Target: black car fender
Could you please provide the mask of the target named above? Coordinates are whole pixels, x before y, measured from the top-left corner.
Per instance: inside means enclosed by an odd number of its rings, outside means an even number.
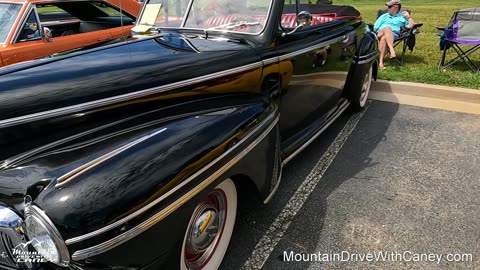
[[[188,213],[206,193],[225,179],[231,178],[235,181],[246,178],[253,181],[263,199],[269,195],[273,188],[272,181],[278,178],[279,167],[275,170],[279,135],[277,126],[278,116],[276,105],[263,98],[259,101],[239,106],[231,106],[200,113],[195,113],[170,121],[155,121],[136,123],[132,122],[131,132],[120,139],[103,140],[98,142],[109,146],[106,151],[94,153],[88,161],[66,170],[57,169],[63,173],[53,179],[49,185],[35,197],[33,203],[45,211],[61,233],[74,260],[81,261],[92,256],[101,254],[130,240],[120,236],[139,226],[153,216],[173,205],[182,213]],[[54,168],[52,155],[44,155],[42,160],[30,161]],[[122,258],[140,258],[123,255],[109,262],[99,262],[106,265],[125,265]],[[75,155],[75,151],[85,151],[91,153],[89,147],[94,148],[95,143],[91,142],[84,148],[77,146],[70,149],[70,155]],[[123,239],[107,249],[94,248],[111,239]],[[179,214],[169,210],[163,217]],[[145,262],[151,262],[154,258],[146,255]],[[65,150],[57,150],[56,152],[65,154]],[[273,178],[274,170],[278,174]],[[177,225],[175,231],[181,227]]]
[[[359,87],[361,87],[362,80],[371,67],[372,69],[372,77],[376,80],[377,77],[378,67],[377,61],[378,57],[378,40],[374,34],[370,32],[363,35],[359,42],[357,47],[349,69],[348,74],[344,88],[344,96],[348,97],[352,97],[352,92],[357,91]]]

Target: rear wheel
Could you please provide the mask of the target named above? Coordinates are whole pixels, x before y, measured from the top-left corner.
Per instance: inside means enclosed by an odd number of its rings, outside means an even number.
[[[193,269],[201,269],[210,270],[218,269],[226,252],[232,233],[235,221],[237,206],[237,193],[235,185],[231,179],[227,179],[220,184],[203,199],[197,206],[194,211],[191,218],[183,241],[180,264],[182,270]]]
[[[359,84],[355,85],[350,98],[351,106],[352,110],[355,111],[359,111],[364,108],[367,102],[372,80],[373,69],[372,65],[368,71],[362,77],[357,79],[357,80]]]

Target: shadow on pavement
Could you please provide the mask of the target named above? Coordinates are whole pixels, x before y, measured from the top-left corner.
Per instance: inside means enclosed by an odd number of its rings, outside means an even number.
[[[335,209],[336,205],[328,205],[328,196],[348,179],[354,178],[356,174],[364,169],[375,165],[369,157],[370,153],[376,148],[378,144],[386,139],[385,135],[393,118],[397,113],[399,105],[395,103],[371,102],[369,107],[355,129],[367,130],[364,126],[368,127],[368,132],[353,132],[348,139],[340,152],[349,151],[349,153],[338,155],[331,165],[341,163],[343,167],[349,169],[339,173],[340,177],[326,181],[322,178],[286,232],[284,237],[270,255],[263,269],[308,269],[309,263],[295,262],[294,265],[283,262],[283,251],[293,250],[299,253],[313,253],[317,245],[317,240],[324,227],[324,221],[327,209]],[[351,115],[346,112],[314,142],[284,167],[282,182],[272,201],[266,206],[254,195],[248,187],[240,187],[242,195],[239,199],[239,206],[235,228],[227,253],[220,269],[241,269],[252,253],[256,245],[300,185],[314,167],[349,119]],[[339,156],[347,156],[348,158],[339,160]],[[383,89],[387,92],[391,92],[391,89]],[[306,216],[303,213],[313,213]],[[308,202],[315,199],[315,203]],[[330,167],[325,175],[329,174]]]

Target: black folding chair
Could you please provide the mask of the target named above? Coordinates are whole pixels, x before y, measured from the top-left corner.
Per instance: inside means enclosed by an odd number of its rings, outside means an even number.
[[[455,11],[449,24],[447,27],[437,27],[438,30],[442,31],[440,46],[442,51],[443,51],[439,66],[440,69],[448,67],[461,60],[474,72],[480,72],[480,65],[476,65],[470,58],[471,54],[480,49],[480,8],[471,8]],[[447,52],[451,47],[458,55],[446,63],[446,58]],[[462,49],[459,45],[468,46],[473,46],[467,50]]]
[[[395,58],[399,65],[404,66],[405,54],[407,47],[411,52],[414,49],[416,41],[415,35],[420,32],[419,28],[424,25],[421,23],[417,23],[419,24],[415,24],[410,28],[402,28],[401,31],[400,36],[394,40],[394,48],[401,44],[402,44],[402,51],[399,57]],[[388,9],[378,9],[377,14],[377,19],[382,15],[388,12]],[[402,8],[400,12],[406,11],[411,15],[411,9],[407,8]],[[373,31],[373,24],[369,24],[370,30]]]

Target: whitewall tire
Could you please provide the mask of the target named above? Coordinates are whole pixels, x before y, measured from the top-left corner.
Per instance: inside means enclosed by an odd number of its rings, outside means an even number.
[[[351,95],[350,98],[351,106],[354,112],[355,111],[360,111],[366,106],[371,86],[373,71],[373,67],[370,67],[368,71],[363,75],[362,74],[360,78],[358,78]]]
[[[237,208],[237,193],[235,185],[231,179],[227,179],[212,190],[196,207],[189,222],[184,238],[182,246],[180,266],[181,270],[193,269],[214,270],[218,269],[226,252],[233,231]]]

